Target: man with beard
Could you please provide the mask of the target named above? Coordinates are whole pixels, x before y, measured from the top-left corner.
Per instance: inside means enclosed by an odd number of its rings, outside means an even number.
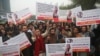
[[[21,28],[21,33],[23,33],[23,31],[26,35],[29,41],[31,42],[32,46],[31,46],[27,48],[22,51],[23,55],[24,56],[33,56],[33,46],[32,35],[29,31],[28,33],[28,29],[27,25],[22,25]]]
[[[34,51],[34,56],[45,56],[45,44],[44,39],[47,35],[49,30],[49,23],[47,21],[47,27],[45,32],[41,34],[41,31],[37,28],[38,29],[33,29],[34,37],[31,39],[35,42]]]
[[[57,43],[58,42],[56,32],[57,31],[53,28],[51,28],[49,32],[49,34],[46,39],[46,43],[50,44],[53,43]]]

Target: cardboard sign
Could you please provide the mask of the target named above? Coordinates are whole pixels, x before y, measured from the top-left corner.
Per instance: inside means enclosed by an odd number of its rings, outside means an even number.
[[[74,52],[90,52],[90,38],[88,37],[82,37],[78,38],[66,38],[66,43],[71,44],[72,44],[73,53]]]
[[[6,45],[0,46],[0,55],[3,56],[20,56],[20,49],[18,44],[13,44],[15,45]]]
[[[76,21],[76,25],[79,26],[87,25],[100,24],[100,9],[91,9],[93,10],[88,10],[80,12],[77,13]]]
[[[82,10],[81,6],[77,7],[74,8],[69,10],[65,10],[59,9],[58,12],[58,18],[55,18],[57,19],[53,21],[55,22],[67,22],[72,23],[70,22],[75,22],[76,19],[75,19],[77,12],[81,12]]]
[[[55,6],[53,5],[46,4],[42,3],[36,3],[36,15],[37,19],[42,20],[49,20],[53,19],[53,15]]]
[[[67,22],[67,10],[63,10],[59,9],[59,13],[58,22]]]
[[[76,7],[67,11],[67,22],[69,22],[70,23],[75,21],[76,20],[75,17],[76,19],[76,14],[77,12],[81,12],[82,10],[81,6],[77,7]]]
[[[8,23],[12,23],[16,24],[15,16],[14,13],[7,13],[7,17]]]
[[[25,9],[15,12],[14,12],[17,24],[18,23],[25,23],[26,19],[30,19],[28,18],[32,17],[32,13],[30,12],[29,8],[25,8]]]
[[[22,33],[6,41],[5,43],[10,44],[14,44],[12,43],[16,44],[15,43],[20,45],[20,49],[23,50],[28,47],[32,45],[31,44],[26,35],[24,34],[26,33]]]
[[[17,14],[18,19],[26,19],[31,17],[32,15],[32,14],[29,9],[30,8],[25,8],[25,9],[15,12],[15,14]]]
[[[71,46],[72,45],[63,43],[61,44],[46,44],[46,56],[65,56],[70,55],[71,56],[72,55],[72,51]]]

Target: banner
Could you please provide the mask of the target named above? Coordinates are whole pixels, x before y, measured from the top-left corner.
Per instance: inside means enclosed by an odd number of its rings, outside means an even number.
[[[69,23],[77,21],[76,20],[75,18],[77,13],[78,12],[82,11],[81,6],[68,10],[64,10],[60,9],[58,11],[58,19],[57,17],[55,21],[54,19],[54,22],[69,22]]]
[[[53,19],[53,14],[58,13],[57,12],[57,11],[54,5],[52,5],[41,3],[36,3],[36,19],[43,20],[49,20]],[[58,14],[56,14],[56,15],[57,15]]]
[[[53,22],[67,22],[67,10],[63,10],[59,9],[58,21],[56,20]]]
[[[16,24],[14,13],[7,13],[7,17],[8,23],[12,23]]]
[[[30,8],[26,8],[20,11],[15,12],[16,15],[17,13],[18,19],[26,19],[31,17],[32,15],[32,14],[29,9]]]
[[[14,44],[16,45],[6,45],[0,46],[0,56],[20,56],[20,49],[18,44]]]
[[[28,9],[30,8],[25,8],[25,9],[15,12],[14,13],[16,20],[17,23],[21,23],[24,22],[25,24],[26,19],[30,19],[28,18],[32,17],[32,14],[30,10]]]
[[[3,43],[2,42],[2,37],[0,37],[0,47]]]
[[[31,44],[26,35],[24,34],[26,33],[22,33],[6,41],[5,43],[10,44],[19,44],[20,45],[20,49],[23,50],[28,47],[32,45]]]
[[[46,56],[69,56],[67,55],[72,56],[72,51],[71,46],[72,45],[63,43],[61,44],[46,44]]]
[[[73,53],[74,52],[90,52],[90,38],[88,37],[82,37],[78,38],[66,38],[66,43],[68,44],[72,44]]]
[[[96,24],[100,24],[100,9],[91,9],[93,10],[88,10],[80,12],[77,13],[77,17],[76,20],[77,18],[76,22],[77,27],[78,26],[89,25]]]
[[[67,22],[71,23],[72,22],[76,21],[75,17],[76,19],[76,14],[77,12],[81,12],[82,10],[81,6],[68,10],[67,11]]]

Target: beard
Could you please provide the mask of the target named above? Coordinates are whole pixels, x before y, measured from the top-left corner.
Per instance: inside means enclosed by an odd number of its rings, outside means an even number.
[[[50,35],[55,35],[55,33],[50,33]]]

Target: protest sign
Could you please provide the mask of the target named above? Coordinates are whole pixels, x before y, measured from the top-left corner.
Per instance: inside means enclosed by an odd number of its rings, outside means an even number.
[[[87,10],[80,12],[77,13],[76,21],[76,25],[79,26],[87,25],[100,24],[100,9],[94,9],[90,10]]]
[[[59,9],[58,12],[58,19],[56,20],[53,21],[55,22],[70,22],[68,23],[72,22],[75,22],[75,19],[77,12],[81,12],[82,10],[80,5],[79,7],[75,7],[75,8],[69,10],[65,10]]]
[[[68,10],[67,11],[67,22],[70,22],[68,23],[73,22],[76,20],[76,18],[75,20],[77,12],[81,12],[82,10],[81,6],[78,7],[76,7],[72,9]]]
[[[5,43],[10,44],[11,44],[15,43],[20,45],[20,49],[22,50],[30,46],[31,46],[31,44],[26,35],[24,34],[26,33],[22,33],[6,41]]]
[[[66,43],[71,44],[72,44],[72,48],[73,52],[90,52],[90,38],[88,37],[81,37],[83,38],[79,37],[81,38],[66,38]]]
[[[15,17],[14,18],[14,13],[7,13],[7,17],[8,23],[12,23],[16,24]]]
[[[7,13],[7,18],[8,22],[13,22],[12,15],[11,13]]]
[[[0,37],[0,47],[3,43],[2,42],[2,37]]]
[[[59,9],[59,15],[58,13],[59,17],[58,15],[58,21],[55,20],[55,22],[67,22],[67,10],[63,10]]]
[[[63,56],[72,55],[72,51],[71,53],[72,49],[71,51],[71,46],[72,45],[63,43],[61,44],[46,44],[46,56]]]
[[[0,46],[0,55],[3,56],[20,56],[20,49],[18,44],[15,44],[11,45],[4,45]]]
[[[47,20],[45,19],[49,20],[53,19],[53,14],[55,6],[53,5],[46,4],[42,3],[36,3],[36,19],[43,20]]]
[[[21,23],[24,22],[25,24],[26,19],[30,19],[28,18],[32,17],[32,14],[30,10],[28,9],[30,8],[25,8],[25,9],[15,12],[14,12],[16,20],[17,23]]]
[[[29,9],[30,8],[25,8],[25,9],[15,12],[15,14],[17,14],[18,19],[26,19],[31,17],[32,15],[32,14]]]

